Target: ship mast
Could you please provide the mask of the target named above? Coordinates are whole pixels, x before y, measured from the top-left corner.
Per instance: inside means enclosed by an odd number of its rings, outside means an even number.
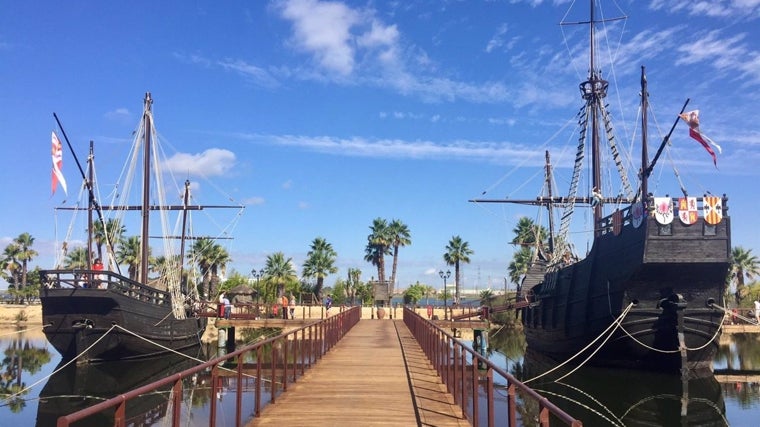
[[[144,107],[143,118],[144,124],[143,181],[142,208],[141,213],[142,217],[141,240],[141,259],[139,277],[140,283],[148,284],[149,257],[149,244],[148,246],[149,232],[150,202],[150,168],[152,125],[152,120],[151,109],[152,101],[150,92],[146,92],[144,103]]]
[[[591,147],[592,179],[592,189],[598,192],[602,192],[601,183],[601,162],[599,136],[599,115],[603,98],[605,98],[607,93],[608,82],[601,78],[601,72],[596,68],[595,57],[596,44],[595,35],[595,9],[594,0],[590,0],[590,12],[589,31],[590,44],[589,67],[589,79],[579,85],[582,97],[585,101],[590,112],[591,124]],[[594,208],[594,224],[597,224],[601,219],[603,214],[602,207],[602,203],[598,203]]]

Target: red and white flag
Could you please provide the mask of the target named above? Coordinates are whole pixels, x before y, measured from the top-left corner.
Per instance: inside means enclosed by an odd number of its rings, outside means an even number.
[[[689,133],[691,137],[699,142],[708,152],[712,157],[715,165],[717,168],[717,158],[715,152],[710,146],[711,145],[717,149],[718,153],[723,152],[720,146],[700,131],[699,126],[699,110],[694,110],[692,111],[680,114],[679,117],[685,121],[689,126],[690,129]]]
[[[52,171],[51,182],[52,194],[54,194],[57,188],[58,183],[60,182],[61,186],[67,195],[67,187],[65,179],[62,172],[62,157],[63,159],[62,144],[53,130],[52,135]]]

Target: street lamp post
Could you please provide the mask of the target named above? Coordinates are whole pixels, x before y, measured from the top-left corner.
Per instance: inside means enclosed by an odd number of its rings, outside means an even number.
[[[444,274],[444,270],[440,270],[439,272],[439,276],[443,279],[444,285],[443,289],[444,297],[444,320],[448,320],[447,307],[447,296],[446,283],[451,274],[450,270],[447,270]]]
[[[262,269],[258,271],[256,269],[252,269],[251,274],[256,280],[257,300],[257,309],[260,302],[260,291],[259,280],[263,272],[263,269]]]

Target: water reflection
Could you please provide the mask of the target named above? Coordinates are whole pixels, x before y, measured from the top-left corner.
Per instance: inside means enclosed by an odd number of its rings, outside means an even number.
[[[4,402],[13,413],[18,413],[26,407],[26,397],[30,392],[24,379],[24,371],[28,374],[34,374],[40,371],[51,359],[51,352],[44,347],[35,345],[33,341],[20,334],[13,334],[7,338],[7,344],[3,351],[3,358],[0,364],[0,396],[11,396]]]
[[[107,362],[79,365],[72,363],[66,366],[63,361],[54,369],[54,373],[40,391],[36,423],[38,427],[55,425],[58,417],[69,414],[93,405],[117,395],[140,387],[191,367],[197,362],[188,357],[199,358],[203,357],[199,346],[187,350],[184,355],[170,354],[159,357],[121,362]],[[126,402],[126,417],[127,425],[151,425],[165,416],[170,404],[170,384],[162,389]],[[187,400],[195,406],[203,405],[210,400],[210,392],[208,388],[196,388],[198,376],[184,379],[183,389],[193,392]],[[113,410],[91,416],[76,425],[81,426],[101,426],[110,424],[113,419]]]
[[[669,426],[714,425],[756,425],[756,413],[760,394],[760,334],[724,335],[715,364],[715,374],[708,373],[690,378],[629,370],[583,367],[564,378],[579,362],[552,371],[559,363],[526,350],[523,335],[518,331],[502,330],[492,332],[490,343],[490,358],[497,363],[505,365],[507,370],[564,410],[583,421],[584,426],[627,426],[648,425]],[[537,419],[538,407],[523,404],[520,409],[523,420]]]

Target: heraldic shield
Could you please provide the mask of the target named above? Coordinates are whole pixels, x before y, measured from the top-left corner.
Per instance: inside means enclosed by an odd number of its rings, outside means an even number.
[[[673,220],[674,216],[673,209],[673,203],[671,197],[655,197],[654,200],[655,207],[654,211],[654,215],[657,222],[664,225],[670,224]]]
[[[687,225],[691,225],[696,223],[698,217],[697,198],[695,197],[683,197],[678,199],[679,211],[679,218],[683,224]]]
[[[643,223],[644,217],[644,207],[642,202],[636,202],[631,205],[631,209],[632,223],[635,228],[639,228],[639,226]]]
[[[703,199],[703,213],[705,221],[709,224],[714,225],[718,224],[722,219],[722,200],[720,197],[712,196],[704,196]]]

